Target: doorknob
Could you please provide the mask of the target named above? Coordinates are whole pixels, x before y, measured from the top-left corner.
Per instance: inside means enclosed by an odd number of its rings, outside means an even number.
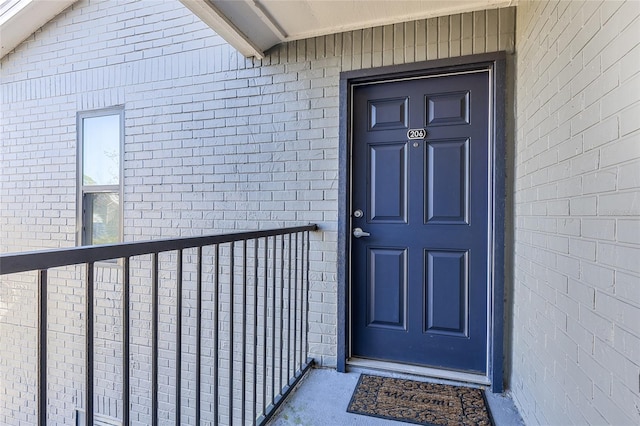
[[[370,233],[366,232],[365,232],[360,228],[354,228],[353,233],[353,234],[355,238],[368,237],[370,236]]]

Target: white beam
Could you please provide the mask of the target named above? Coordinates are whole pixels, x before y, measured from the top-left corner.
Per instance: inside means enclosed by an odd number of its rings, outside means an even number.
[[[37,30],[48,22],[78,0],[14,0],[3,4],[0,10],[0,58],[3,57],[14,49]]]
[[[254,56],[262,60],[265,56],[264,52],[254,43],[211,3],[205,0],[179,0],[183,4],[211,28],[226,41],[246,57]]]

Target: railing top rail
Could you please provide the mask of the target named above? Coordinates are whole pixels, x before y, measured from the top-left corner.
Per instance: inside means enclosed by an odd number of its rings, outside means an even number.
[[[213,235],[194,237],[188,237],[146,241],[142,241],[92,246],[85,246],[17,253],[0,254],[0,275],[24,272],[108,260],[185,249],[273,236],[308,231],[314,231],[318,229],[317,225],[310,224],[301,226]]]

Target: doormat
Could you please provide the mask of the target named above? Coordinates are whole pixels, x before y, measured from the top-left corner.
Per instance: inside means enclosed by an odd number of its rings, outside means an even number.
[[[347,409],[347,412],[423,425],[467,425],[490,426],[494,425],[483,391],[479,389],[448,385],[421,382],[417,381],[368,375],[362,374],[359,380]]]

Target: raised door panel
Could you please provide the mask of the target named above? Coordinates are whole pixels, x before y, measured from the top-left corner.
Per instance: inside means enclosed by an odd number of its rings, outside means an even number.
[[[368,131],[388,130],[408,127],[408,97],[402,97],[400,98],[370,100],[368,103]]]
[[[370,248],[368,257],[369,283],[367,295],[368,302],[367,323],[369,327],[401,329],[406,329],[407,278],[407,248]]]
[[[469,206],[469,139],[455,139],[453,140],[436,140],[428,141],[426,153],[427,157],[425,163],[427,167],[425,174],[426,182],[425,186],[426,190],[425,222],[437,224],[468,224]]]
[[[456,92],[428,95],[426,98],[426,122],[428,126],[438,126],[465,125],[470,123],[470,107],[469,102],[470,94],[467,90],[460,92]]]
[[[408,161],[407,142],[400,143],[369,145],[370,182],[369,203],[369,221],[376,223],[407,223],[407,183]]]
[[[468,272],[469,268],[467,251],[447,251],[427,250],[425,254],[426,278],[424,293],[426,297],[425,303],[426,309],[424,332],[428,333],[461,337],[468,337]]]

